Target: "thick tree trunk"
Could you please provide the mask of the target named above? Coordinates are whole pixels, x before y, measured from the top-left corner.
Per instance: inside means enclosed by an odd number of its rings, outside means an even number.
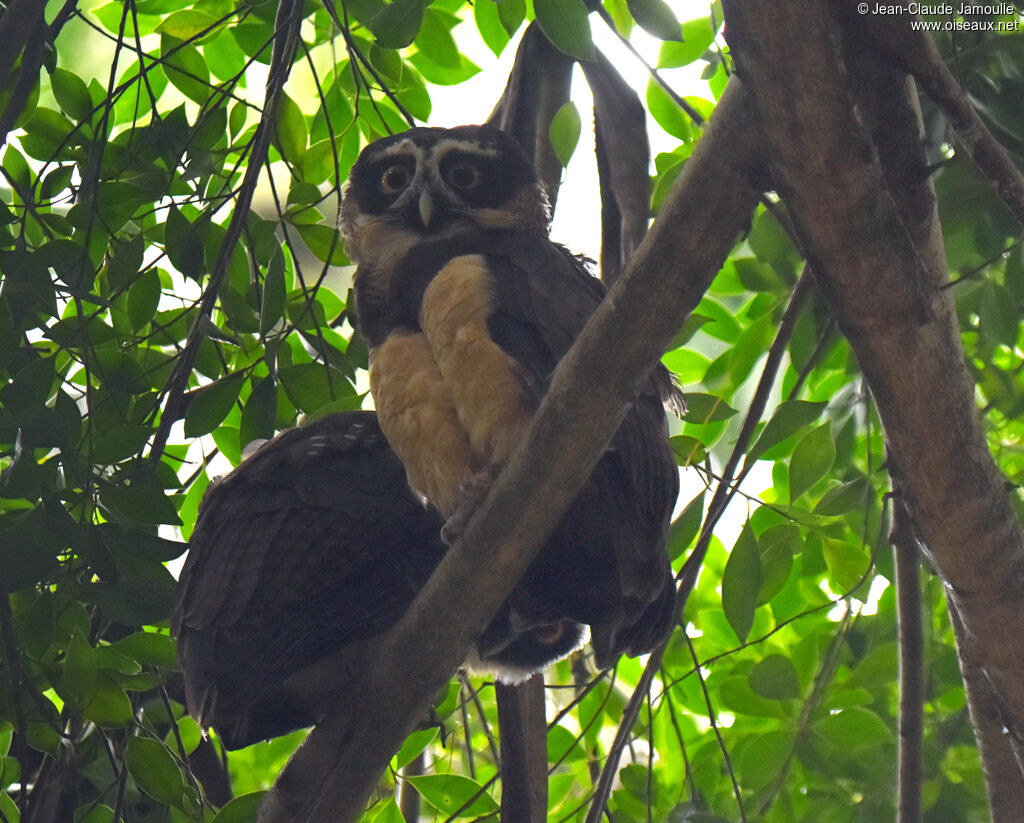
[[[945,582],[951,610],[961,617],[960,654],[982,676],[971,678],[975,686],[986,683],[1008,733],[1002,745],[979,733],[995,820],[1024,820],[1024,787],[1019,772],[1006,769],[1007,740],[1014,745],[1024,733],[1024,541],[1002,477],[990,455],[974,403],[974,385],[965,363],[954,307],[945,285],[948,275],[934,198],[919,151],[920,140],[908,135],[896,144],[872,137],[865,106],[859,109],[839,45],[842,39],[830,5],[810,0],[725,1],[727,30],[741,77],[748,80],[771,154],[776,188],[786,201],[830,307],[859,360],[884,425],[891,472],[930,560]],[[918,136],[919,120],[909,94],[877,85],[859,90],[862,97],[875,96],[888,131],[898,132],[910,123]],[[977,721],[991,711],[977,703],[979,689],[973,689],[972,711]],[[1015,785],[993,786],[993,779],[1014,781]],[[995,800],[1012,805],[997,809]]]

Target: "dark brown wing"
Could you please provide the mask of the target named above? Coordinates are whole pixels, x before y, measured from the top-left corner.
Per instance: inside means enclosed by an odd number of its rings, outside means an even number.
[[[639,654],[652,648],[671,627],[674,599],[671,572],[664,548],[667,529],[679,487],[678,469],[669,447],[663,402],[673,399],[675,391],[667,371],[658,365],[634,403],[579,498],[574,502],[525,580],[526,589],[542,592],[542,600],[562,607],[564,616],[591,624],[593,644],[600,664],[612,663],[619,653]],[[499,235],[485,259],[497,286],[494,314],[489,322],[492,338],[514,359],[538,397],[547,387],[558,360],[564,356],[604,297],[604,288],[573,255],[540,234]]]
[[[227,747],[232,749],[316,723],[320,710],[371,657],[378,636],[394,624],[407,609],[446,550],[440,539],[441,520],[434,510],[425,508],[409,489],[403,467],[383,437],[373,411],[337,414],[279,435],[206,492],[180,580],[172,627],[178,637],[189,710],[204,726],[213,726]],[[519,681],[579,647],[584,629],[568,620],[553,625],[505,628],[502,647],[481,662],[503,679]]]
[[[218,731],[232,748],[315,722],[313,696],[324,684],[302,684],[302,670],[348,648],[363,650],[359,643],[383,632],[401,617],[443,554],[438,516],[419,502],[408,489],[404,469],[385,442],[372,411],[337,414],[275,438],[209,490],[201,507],[181,578],[173,625],[178,635],[190,711]]]

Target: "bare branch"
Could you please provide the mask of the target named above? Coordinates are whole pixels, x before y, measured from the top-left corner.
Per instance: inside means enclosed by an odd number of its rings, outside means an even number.
[[[547,818],[548,800],[547,777],[547,727],[545,717],[545,696],[543,675],[537,673],[520,685],[495,684],[497,703],[501,752],[501,778],[502,786],[501,819],[510,823],[544,823]]]
[[[920,554],[907,511],[897,492],[893,504],[893,517],[890,533],[894,554],[895,579],[900,657],[899,674],[899,691],[900,695],[898,749],[898,823],[919,823],[922,819],[922,764],[923,710],[925,695],[924,670],[924,643],[921,608]]]

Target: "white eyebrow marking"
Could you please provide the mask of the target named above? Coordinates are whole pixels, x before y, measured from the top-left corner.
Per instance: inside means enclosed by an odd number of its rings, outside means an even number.
[[[483,146],[472,141],[452,138],[445,138],[433,146],[432,154],[438,161],[451,151],[456,150],[469,154],[475,154],[484,157],[499,157],[499,152],[496,148]]]
[[[381,157],[389,157],[402,154],[412,154],[418,161],[422,160],[425,155],[425,150],[410,139],[406,139],[388,147],[381,153]]]

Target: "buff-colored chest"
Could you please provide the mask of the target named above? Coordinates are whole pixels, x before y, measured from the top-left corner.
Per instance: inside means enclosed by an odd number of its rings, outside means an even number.
[[[458,503],[460,486],[479,470],[505,461],[524,432],[534,410],[524,391],[513,360],[490,338],[487,321],[493,310],[495,290],[483,256],[467,255],[451,260],[427,286],[419,312],[420,332],[394,333],[371,351],[370,382],[381,426],[406,468],[412,485],[448,516]]]

